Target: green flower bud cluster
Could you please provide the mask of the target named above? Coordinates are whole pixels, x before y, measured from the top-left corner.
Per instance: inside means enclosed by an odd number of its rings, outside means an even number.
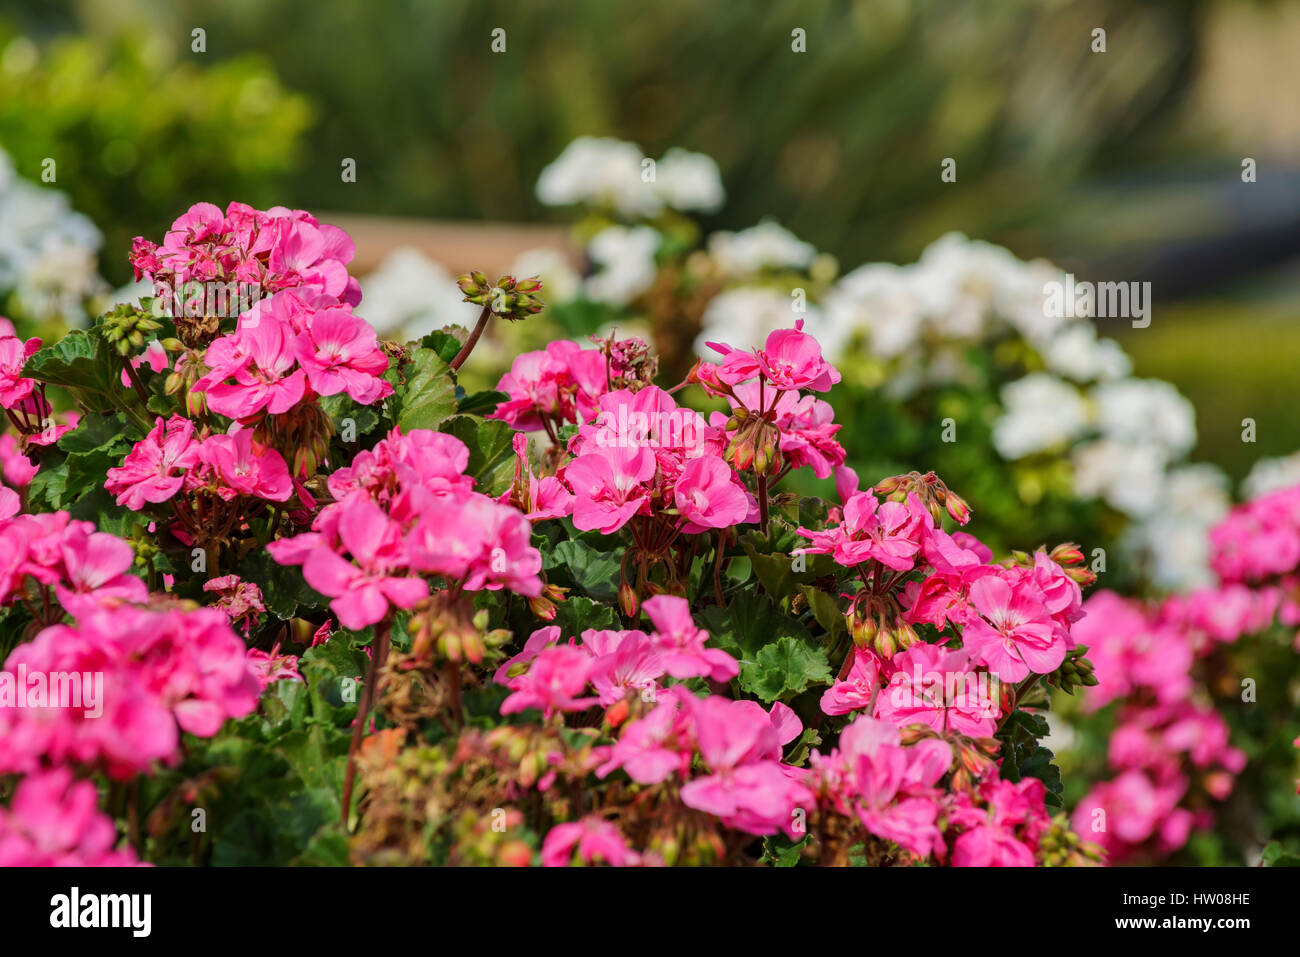
[[[1049,683],[1072,695],[1077,687],[1082,686],[1091,687],[1099,684],[1099,679],[1095,676],[1093,663],[1084,656],[1088,650],[1088,646],[1080,644],[1069,651],[1059,668],[1047,678]]]
[[[118,354],[124,357],[143,349],[147,341],[157,332],[163,328],[162,324],[141,309],[127,304],[120,304],[101,318],[100,324],[105,340],[113,345]]]
[[[490,308],[492,313],[504,319],[518,321],[541,311],[545,304],[537,295],[541,290],[543,283],[536,277],[518,280],[508,275],[500,277],[495,284],[490,283],[482,272],[475,271],[457,278],[457,283],[464,296],[464,301]]]

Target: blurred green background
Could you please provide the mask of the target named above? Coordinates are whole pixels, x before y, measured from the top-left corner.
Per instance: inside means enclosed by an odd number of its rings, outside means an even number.
[[[106,233],[102,271],[115,284],[130,278],[125,256],[132,235],[158,236],[175,215],[199,199],[426,218],[520,222],[564,219],[532,195],[537,174],[573,137],[586,133],[632,139],[653,156],[675,145],[712,154],[721,166],[730,199],[706,228],[743,228],[769,215],[838,258],[844,271],[870,260],[907,261],[949,229],[1004,244],[1022,258],[1046,256],[1088,278],[1152,280],[1156,306],[1149,329],[1108,328],[1134,356],[1137,374],[1169,378],[1196,404],[1201,438],[1196,454],[1242,476],[1259,456],[1291,453],[1300,443],[1291,394],[1300,337],[1300,72],[1300,3],[1100,0],[815,0],[725,4],[703,0],[531,0],[412,0],[364,5],[351,0],[231,0],[218,6],[196,0],[8,0],[0,24],[0,142],[22,175],[38,181],[44,157],[58,159],[58,187]],[[1242,158],[1258,161],[1258,183],[1241,182]],[[1240,441],[1245,416],[1258,422],[1258,443]],[[957,181],[940,182],[940,162],[957,159]],[[343,158],[356,159],[357,181],[341,182]],[[506,29],[506,53],[490,50],[495,28]],[[806,31],[806,53],[790,49],[794,29]],[[1106,52],[1092,52],[1096,27],[1106,30]],[[204,30],[204,52],[192,50],[194,30]]]

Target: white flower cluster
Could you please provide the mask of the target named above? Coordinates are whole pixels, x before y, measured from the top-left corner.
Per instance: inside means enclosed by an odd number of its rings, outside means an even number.
[[[453,276],[442,266],[414,247],[400,247],[393,250],[375,271],[360,280],[363,302],[359,312],[382,334],[402,333],[409,338],[420,338],[451,323],[473,328],[480,308],[464,301],[464,296]]]
[[[951,381],[962,374],[961,350],[974,344],[989,346],[1017,338],[1038,356],[1044,368],[1004,385],[1000,394],[1003,410],[993,427],[993,446],[1009,462],[1037,454],[1070,455],[1076,495],[1101,499],[1133,520],[1124,541],[1157,585],[1178,591],[1206,582],[1206,532],[1228,509],[1227,479],[1212,465],[1181,465],[1196,442],[1194,407],[1169,382],[1130,378],[1131,362],[1115,340],[1099,339],[1091,319],[1059,316],[1045,306],[1047,284],[1064,280],[1064,272],[1043,261],[1024,263],[1005,249],[950,233],[931,245],[914,265],[868,264],[844,276],[823,300],[830,326],[842,328],[833,341],[850,343],[859,334],[870,353],[893,364],[889,386],[896,394]]]
[[[98,273],[97,254],[103,237],[88,218],[72,210],[66,194],[31,183],[17,175],[7,154],[0,148],[0,302],[12,295],[23,313],[36,320],[59,318],[70,323],[84,322],[86,300],[107,289]]]
[[[715,265],[722,274],[731,277],[753,277],[766,270],[804,271],[810,267],[818,253],[813,245],[802,240],[773,220],[766,219],[757,225],[738,232],[719,231],[709,237],[707,247]]]
[[[1300,484],[1300,451],[1287,456],[1262,458],[1257,461],[1242,483],[1241,490],[1243,500],[1249,500],[1279,489]]]
[[[666,207],[682,212],[714,212],[725,202],[725,193],[717,163],[706,155],[672,147],[657,163],[647,158],[635,144],[613,138],[584,136],[576,139],[540,174],[536,189],[538,200],[549,206],[581,204],[596,208],[607,208],[628,219],[655,217]]]

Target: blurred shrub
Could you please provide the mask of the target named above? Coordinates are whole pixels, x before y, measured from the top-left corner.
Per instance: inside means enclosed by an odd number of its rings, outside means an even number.
[[[61,38],[42,46],[0,22],[0,144],[11,154],[17,172],[40,183],[44,158],[55,160],[55,186],[71,195],[73,208],[89,216],[104,232],[106,250],[128,249],[133,235],[159,235],[176,215],[178,197],[224,203],[236,198],[262,207],[282,201],[286,174],[294,170],[303,133],[313,118],[307,99],[286,90],[263,57],[252,53],[225,60],[180,61],[178,45],[159,42],[154,34],[117,36],[111,39]],[[117,283],[130,277],[124,257],[102,263],[103,274]]]
[[[990,4],[973,0],[777,0],[759,5],[688,0],[630,3],[601,0],[410,0],[399,7],[342,0],[280,0],[222,5],[219,16],[201,0],[125,0],[125,8],[185,50],[192,27],[207,28],[208,56],[218,60],[256,50],[272,60],[285,84],[308,93],[327,119],[313,132],[314,159],[278,201],[332,209],[425,216],[529,220],[543,213],[532,192],[540,169],[578,134],[612,135],[637,142],[654,157],[673,145],[705,152],[719,160],[732,202],[708,227],[744,228],[768,215],[847,262],[910,260],[932,239],[950,229],[1007,241],[1021,253],[1040,251],[1022,231],[1052,225],[1054,203],[1080,176],[1170,153],[1170,106],[1185,89],[1199,3],[1011,0]],[[1109,31],[1106,54],[1091,52],[1091,31],[1101,25]],[[339,170],[345,156],[357,160],[357,183],[341,184]],[[943,157],[957,159],[957,182],[939,181]],[[806,30],[807,53],[792,52],[792,30]],[[506,52],[491,52],[495,28],[506,30]]]

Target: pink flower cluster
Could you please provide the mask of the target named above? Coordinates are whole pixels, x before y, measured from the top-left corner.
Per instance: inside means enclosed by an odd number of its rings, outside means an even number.
[[[0,606],[17,601],[48,603],[52,596],[71,614],[80,616],[106,605],[144,601],[148,591],[141,580],[128,573],[135,557],[129,544],[116,536],[96,531],[93,523],[72,520],[67,512],[19,514],[19,499],[12,490],[0,488]],[[41,619],[45,607],[34,609],[34,617]]]
[[[267,549],[280,564],[301,565],[308,584],[331,599],[331,606],[343,626],[356,630],[378,622],[394,607],[408,609],[430,593],[427,576],[439,577],[450,587],[469,591],[507,589],[532,598],[541,594],[541,555],[531,544],[531,523],[516,509],[472,490],[473,479],[463,474],[469,460],[469,450],[456,437],[426,430],[394,431],[371,450],[357,455],[351,466],[336,471],[327,482],[337,501],[319,511],[309,532],[272,542]]]
[[[210,371],[194,382],[194,390],[205,392],[208,408],[235,420],[249,420],[262,413],[283,414],[316,395],[330,396],[342,393],[367,406],[392,394],[392,384],[380,377],[388,367],[388,358],[379,346],[375,330],[345,304],[314,290],[286,290],[260,301],[239,317],[235,333],[215,339],[208,347],[204,360]]]
[[[901,596],[909,624],[927,623],[944,632],[950,624],[959,630],[963,646],[973,663],[984,666],[1003,682],[1019,682],[1031,674],[1051,674],[1075,645],[1070,626],[1082,616],[1080,585],[1043,550],[1034,554],[1032,566],[990,564],[991,552],[970,534],[944,532],[913,492],[902,501],[880,501],[872,491],[849,493],[842,509],[843,522],[820,531],[799,528],[799,532],[813,543],[795,554],[829,554],[840,565],[858,570],[865,582],[894,584],[916,569],[929,571],[921,581],[907,581]]]
[[[177,757],[181,730],[203,737],[214,735],[226,719],[246,715],[255,708],[262,687],[247,662],[244,645],[219,609],[149,609],[123,604],[114,608],[86,609],[74,625],[53,625],[13,650],[4,664],[15,688],[26,674],[29,700],[35,676],[44,676],[48,694],[51,675],[80,676],[81,701],[65,707],[58,700],[28,701],[26,707],[0,708],[0,737],[7,745],[0,753],[0,773],[32,773],[46,766],[70,763],[101,769],[120,780],[150,771],[156,762],[168,763]],[[94,701],[87,700],[91,683],[101,691]]]
[[[595,403],[608,389],[606,358],[599,350],[583,348],[574,341],[560,340],[551,343],[543,350],[519,354],[513,361],[510,370],[500,380],[496,389],[509,397],[489,416],[502,420],[517,430],[528,431],[548,429],[554,436],[560,426],[591,418],[595,410]]]
[[[637,516],[653,516],[675,511],[679,517],[672,522],[679,531],[694,533],[755,520],[757,513],[752,497],[732,468],[721,457],[723,433],[707,424],[698,412],[678,405],[669,393],[650,385],[638,391],[619,390],[605,394],[596,402],[594,423],[582,425],[567,447],[572,457],[557,471],[557,478],[571,494],[571,516],[576,528],[612,534]]]
[[[1300,625],[1295,569],[1300,562],[1300,487],[1275,491],[1236,508],[1210,534],[1213,564],[1219,583],[1149,605],[1102,591],[1085,602],[1086,618],[1075,627],[1074,638],[1087,645],[1100,684],[1089,692],[1084,706],[1094,711],[1112,702],[1122,702],[1111,738],[1107,762],[1117,776],[1094,787],[1073,813],[1078,831],[1101,844],[1113,862],[1166,855],[1185,845],[1192,830],[1210,826],[1214,816],[1208,802],[1226,800],[1245,765],[1245,754],[1230,743],[1228,724],[1206,701],[1196,677],[1196,666],[1220,646],[1268,629],[1276,622],[1289,627]]]
[[[1217,802],[1227,798],[1246,762],[1244,753],[1229,744],[1229,727],[1213,708],[1184,700],[1173,704],[1153,706],[1134,704],[1124,709],[1109,742],[1108,763],[1117,776],[1093,788],[1074,811],[1073,820],[1077,831],[1102,846],[1113,864],[1145,855],[1164,856],[1183,846],[1194,829],[1211,827],[1215,813],[1201,801],[1190,801],[1196,791]]]
[[[739,669],[734,657],[721,650],[707,647],[708,633],[695,625],[685,599],[660,594],[641,604],[654,629],[648,634],[639,630],[586,630],[579,645],[560,645],[561,630],[553,625],[534,631],[522,650],[498,669],[494,680],[511,688],[513,692],[502,705],[501,712],[509,715],[532,707],[547,713],[584,710],[598,703],[606,708],[623,699],[630,690],[652,701],[665,675],[681,680],[702,676],[721,683],[735,677]],[[580,697],[589,683],[597,693],[597,698]]]
[[[52,416],[54,411],[45,396],[44,384],[22,375],[26,361],[42,347],[41,339],[33,337],[24,341],[17,337],[12,323],[6,318],[0,316],[0,408],[5,409],[5,416],[29,445],[50,446],[75,426],[76,416],[62,424],[56,424]]]
[[[977,668],[966,649],[952,649],[921,641],[889,659],[883,659],[870,649],[856,648],[854,662],[846,678],[836,681],[823,695],[820,706],[825,714],[834,715],[865,711],[900,728],[921,724],[941,734],[952,732],[973,737],[992,737],[1004,708],[1000,682],[986,670]]]
[[[342,229],[318,222],[310,213],[277,206],[263,212],[243,203],[231,202],[224,212],[211,203],[198,203],[174,221],[161,246],[139,237],[134,240],[130,258],[137,278],[146,277],[154,282],[158,295],[169,297],[188,282],[243,282],[270,294],[289,288],[311,287],[354,306],[360,301],[360,286],[346,271],[355,251],[352,241]]]
[[[827,755],[813,752],[808,782],[822,802],[839,813],[857,816],[871,833],[894,842],[923,860],[930,857],[959,866],[1033,866],[1040,838],[1050,827],[1042,781],[1028,777],[1017,783],[1001,779],[997,764],[991,765],[973,789],[946,790],[937,785],[955,761],[951,745],[936,738],[922,738],[909,746],[902,745],[899,729],[890,722],[860,716],[840,733],[839,746]]]
[[[236,426],[232,433],[212,435],[200,441],[196,439],[194,422],[177,414],[165,421],[159,416],[153,429],[131,449],[121,466],[107,470],[105,486],[121,505],[134,511],[169,500],[182,491],[207,490],[227,502],[241,496],[285,503],[294,493],[294,484],[281,453],[255,442],[252,431]]]
[[[1289,573],[1300,565],[1300,485],[1275,490],[1236,508],[1210,532],[1211,568],[1224,583],[1256,582]]]
[[[802,724],[789,708],[777,702],[769,712],[754,702],[715,696],[696,698],[679,685],[662,691],[654,708],[647,715],[626,725],[617,743],[599,752],[598,776],[604,778],[619,768],[640,785],[656,785],[675,777],[681,784],[680,801],[688,807],[718,817],[725,825],[756,835],[784,833],[794,838],[802,834],[796,809],[810,812],[815,802],[813,793],[800,780],[802,770],[782,764],[782,747],[802,733]],[[691,774],[698,756],[700,773]]]
[[[0,807],[0,867],[48,867],[52,866],[105,867],[135,866],[138,862],[131,849],[115,850],[116,830],[111,819],[99,811],[97,791],[92,781],[75,781],[70,768],[60,767],[26,776],[18,783],[9,809]]]

